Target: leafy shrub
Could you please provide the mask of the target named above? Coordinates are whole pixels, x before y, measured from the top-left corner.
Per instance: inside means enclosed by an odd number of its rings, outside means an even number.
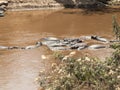
[[[116,49],[120,49],[120,43],[117,43],[110,45],[110,48]]]

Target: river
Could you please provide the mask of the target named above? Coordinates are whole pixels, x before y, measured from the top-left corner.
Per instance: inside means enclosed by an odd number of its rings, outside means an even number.
[[[62,37],[78,37],[82,35],[97,35],[104,36],[108,38],[109,38],[113,37],[112,30],[112,15],[117,14],[119,17],[120,13],[118,12],[109,12],[111,13],[103,12],[97,12],[89,13],[91,12],[86,13],[79,9],[66,9],[64,10],[54,10],[26,11],[17,11],[13,12],[9,11],[7,12],[5,17],[1,17],[0,20],[0,45],[7,46],[25,46],[34,44],[42,38],[45,37],[49,36]],[[0,90],[38,90],[39,85],[35,82],[35,78],[38,76],[39,72],[40,71],[46,68],[50,69],[49,68],[50,64],[51,63],[55,61],[50,59],[44,60],[41,57],[41,55],[48,55],[48,56],[54,52],[50,51],[47,47],[41,47],[36,49],[28,50],[0,50]],[[101,52],[97,53],[98,57],[101,53],[102,55],[102,50]]]

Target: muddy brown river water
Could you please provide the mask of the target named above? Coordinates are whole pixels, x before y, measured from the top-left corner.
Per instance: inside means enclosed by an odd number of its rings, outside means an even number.
[[[49,36],[62,37],[78,37],[82,35],[97,35],[104,36],[108,38],[110,38],[113,36],[112,31],[112,15],[116,14],[119,19],[120,13],[118,12],[112,12],[108,13],[104,12],[90,13],[85,13],[81,10],[73,9],[67,9],[63,10],[50,10],[30,11],[25,11],[7,12],[5,17],[1,17],[0,20],[0,45],[11,46],[25,46],[34,44],[42,38],[45,37]],[[39,86],[34,80],[38,75],[39,71],[43,70],[44,68],[48,68],[49,70],[49,64],[55,61],[50,59],[44,60],[42,60],[41,55],[49,55],[53,53],[52,51],[45,47],[40,47],[35,49],[29,50],[0,50],[0,90],[38,90],[38,86]],[[100,56],[104,53],[101,51],[97,51],[96,55]],[[92,50],[93,56],[95,51],[93,51]],[[106,52],[109,52],[109,50],[106,50]],[[84,51],[87,52],[89,51]]]

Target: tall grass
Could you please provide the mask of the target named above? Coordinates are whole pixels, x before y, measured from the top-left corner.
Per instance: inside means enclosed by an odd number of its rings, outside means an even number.
[[[112,21],[113,27],[113,32],[116,38],[116,40],[120,40],[120,28],[119,24],[118,24],[115,16],[113,16],[113,23]]]

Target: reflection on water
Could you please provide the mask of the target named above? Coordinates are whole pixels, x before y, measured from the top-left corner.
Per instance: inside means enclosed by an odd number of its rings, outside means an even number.
[[[56,11],[52,10],[38,11],[30,11],[24,12],[26,11],[18,12],[7,12],[7,13],[6,17],[0,18],[0,45],[13,46],[24,46],[34,44],[41,38],[48,36],[64,37],[69,36],[77,37],[81,35],[89,35],[94,34],[102,36],[111,37],[112,30],[111,27],[112,27],[111,22],[112,15],[111,13],[102,15],[97,14],[89,15],[84,15],[80,13],[73,13],[76,12],[81,12],[81,10],[73,10],[67,9],[69,10],[64,10]],[[44,47],[41,47],[36,49],[30,50],[4,50],[0,51],[0,90],[37,90],[37,85],[34,81],[34,78],[37,77],[39,71],[50,66],[48,63],[54,62],[51,60],[43,60],[41,59],[41,55],[46,54],[48,55],[52,53],[51,51]],[[119,15],[120,13],[116,13]],[[73,12],[72,14],[70,13]]]

